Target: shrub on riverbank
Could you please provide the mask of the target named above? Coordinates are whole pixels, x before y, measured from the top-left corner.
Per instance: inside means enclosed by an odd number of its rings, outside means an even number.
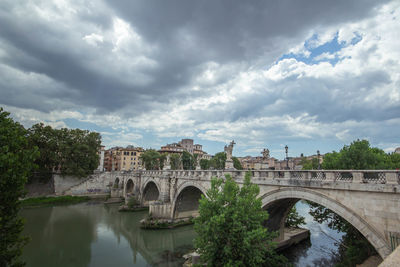
[[[55,197],[42,197],[28,198],[21,201],[22,206],[26,207],[29,206],[39,206],[53,204],[74,204],[87,201],[90,200],[90,197],[84,196],[59,196]]]
[[[192,217],[184,219],[176,220],[155,219],[150,216],[148,218],[144,219],[140,222],[141,224],[141,228],[144,229],[170,229],[181,226],[190,225],[194,223],[194,219]]]

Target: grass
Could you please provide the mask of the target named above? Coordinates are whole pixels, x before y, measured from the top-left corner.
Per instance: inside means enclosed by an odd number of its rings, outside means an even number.
[[[40,197],[28,198],[21,201],[21,205],[24,207],[38,206],[42,206],[56,204],[74,204],[87,201],[91,199],[90,198],[85,196],[59,196],[55,197]]]

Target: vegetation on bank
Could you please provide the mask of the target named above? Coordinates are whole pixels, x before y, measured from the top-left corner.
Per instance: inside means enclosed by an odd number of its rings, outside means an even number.
[[[226,179],[218,178],[213,178],[211,182],[211,189],[207,191],[207,197],[203,196],[199,202],[199,217],[195,219],[195,229],[198,235],[195,240],[195,246],[200,255],[201,262],[210,266],[288,266],[287,259],[275,252],[276,244],[272,240],[276,237],[276,233],[269,232],[264,226],[264,222],[268,219],[268,212],[262,209],[262,203],[258,196],[259,192],[259,188],[256,184],[252,184],[250,180],[251,175],[249,171],[245,177],[243,186],[241,187],[234,181],[230,175],[226,175]]]
[[[140,224],[142,229],[154,229],[152,230],[161,229],[170,229],[178,227],[183,226],[194,224],[194,220],[192,217],[190,218],[174,220],[168,220],[151,218],[153,217],[151,215],[141,221]]]
[[[128,199],[127,205],[124,205],[120,206],[118,210],[121,212],[132,212],[148,210],[150,208],[142,206],[136,196],[133,196]]]
[[[75,204],[88,201],[90,200],[90,197],[86,196],[57,196],[55,197],[39,197],[29,198],[21,200],[21,204],[23,207],[40,206],[58,204]]]
[[[24,186],[34,166],[35,159],[39,156],[37,147],[30,147],[27,138],[27,132],[24,127],[9,117],[10,113],[4,111],[0,107],[0,203],[0,266],[23,266],[24,264],[20,258],[23,246],[28,242],[28,238],[21,235],[23,229],[24,223],[18,214],[22,205],[18,199],[24,197]]]
[[[79,177],[85,177],[93,172],[97,168],[99,161],[99,157],[98,153],[101,142],[101,137],[99,133],[86,130],[61,128],[62,129],[54,129],[50,126],[46,126],[42,123],[38,123],[29,128],[27,136],[30,147],[38,147],[40,155],[35,161],[37,168],[35,172],[29,177],[30,181],[35,180],[46,182],[50,179],[54,171],[60,172],[63,175],[69,175]]]

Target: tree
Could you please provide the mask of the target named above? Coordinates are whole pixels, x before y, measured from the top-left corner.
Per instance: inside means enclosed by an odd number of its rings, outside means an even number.
[[[250,172],[245,175],[244,185],[240,188],[235,182],[230,175],[226,175],[226,179],[224,184],[224,179],[213,178],[211,182],[211,189],[207,191],[207,197],[203,196],[199,202],[199,217],[195,219],[195,229],[198,235],[195,240],[195,246],[198,250],[201,256],[201,260],[209,266],[260,266],[260,264],[265,263],[270,266],[277,266],[285,260],[274,252],[275,245],[271,240],[277,235],[268,231],[263,224],[268,218],[268,213],[262,209],[262,202],[257,196],[259,193],[259,187],[250,182]]]
[[[220,152],[216,154],[215,155],[210,161],[210,167],[213,167],[211,168],[216,169],[221,170],[225,168],[226,157],[226,153],[224,152]]]
[[[305,159],[307,158],[302,158],[300,162],[300,165],[302,165],[302,169],[305,170],[309,170],[318,169],[318,159],[316,158],[312,158],[311,160]]]
[[[292,227],[297,228],[301,225],[304,225],[305,223],[305,217],[299,215],[295,206],[293,206],[288,215],[285,222],[285,226],[288,227]]]
[[[195,160],[194,156],[189,153],[190,152],[184,151],[183,152],[181,157],[182,165],[184,170],[194,170],[195,168]]]
[[[243,168],[238,158],[236,157],[232,157],[234,168],[238,170],[243,170]]]
[[[158,170],[159,168],[159,159],[161,156],[161,154],[155,150],[153,149],[149,149],[142,153],[140,157],[145,166],[146,170]]]
[[[164,168],[164,163],[167,157],[167,153],[163,153],[161,154],[160,155],[160,156],[158,160],[159,162],[160,170],[163,170]]]
[[[361,170],[370,169],[386,169],[392,167],[388,163],[388,155],[382,150],[378,148],[371,148],[369,142],[366,140],[358,140],[353,142],[348,146],[344,146],[339,153],[334,152],[326,154],[324,157],[324,160],[322,164],[323,169],[344,169],[342,170],[350,169]]]
[[[45,126],[42,122],[32,126],[28,131],[28,139],[31,147],[37,146],[40,152],[40,156],[35,162],[38,166],[39,177],[45,181],[51,178],[53,171],[59,170],[62,175],[71,175],[79,177],[84,177],[91,173],[97,168],[99,161],[98,151],[101,143],[101,137],[99,133],[76,129],[54,129],[49,126]]]
[[[200,168],[203,170],[208,170],[210,167],[210,161],[206,159],[201,159],[200,162]]]
[[[170,159],[171,169],[173,170],[177,170],[181,168],[181,162],[180,155],[178,154],[170,154]]]
[[[30,173],[34,167],[34,160],[38,157],[39,153],[37,148],[30,148],[26,137],[27,131],[18,123],[9,118],[9,113],[0,108],[0,202],[0,266],[23,266],[24,264],[19,258],[22,253],[22,247],[27,243],[28,239],[20,235],[23,229],[23,220],[18,215],[20,208],[20,203],[19,198],[24,197],[24,186]]]

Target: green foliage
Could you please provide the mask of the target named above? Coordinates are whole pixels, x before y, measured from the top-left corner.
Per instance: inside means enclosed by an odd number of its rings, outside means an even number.
[[[60,204],[74,204],[87,201],[91,199],[90,198],[85,196],[60,196],[56,197],[42,197],[28,198],[21,201],[22,206],[26,207],[27,206],[38,206]]]
[[[129,208],[132,208],[139,205],[140,203],[137,199],[136,197],[133,197],[129,198],[129,199],[127,204]]]
[[[387,163],[387,169],[400,169],[400,154],[396,153],[393,153],[388,155],[388,159],[386,165]]]
[[[195,157],[188,152],[187,151],[183,151],[181,158],[182,164],[184,170],[194,170],[196,166],[196,162]]]
[[[297,228],[305,224],[305,217],[299,215],[295,206],[293,206],[288,215],[286,220],[285,225],[287,227],[292,227]]]
[[[262,202],[257,196],[259,193],[259,187],[250,182],[250,173],[246,173],[244,185],[240,188],[231,177],[230,175],[226,175],[226,179],[224,184],[224,179],[213,178],[211,182],[211,189],[207,191],[207,198],[203,196],[199,202],[199,217],[195,219],[195,229],[198,235],[195,241],[195,245],[201,256],[202,261],[209,266],[260,266],[263,262],[274,263],[276,267],[279,264],[285,264],[284,260],[275,254],[275,244],[271,241],[276,235],[267,231],[263,224],[268,217],[268,213],[262,209]]]
[[[161,170],[164,169],[164,163],[166,159],[168,154],[167,153],[164,153],[160,154],[160,156],[158,160],[159,160],[159,165]]]
[[[142,153],[140,157],[145,166],[146,170],[158,170],[160,167],[160,163],[159,159],[161,158],[161,154],[160,153],[153,149],[149,149]]]
[[[243,170],[243,168],[238,158],[236,157],[232,157],[234,168],[238,170]]]
[[[224,152],[220,152],[216,154],[215,155],[210,161],[210,168],[217,169],[217,170],[221,170],[225,168],[226,157],[226,153]]]
[[[318,169],[318,160],[317,158],[313,158],[310,160],[305,159],[307,158],[302,158],[300,162],[300,165],[302,165],[302,169],[305,170],[309,170]]]
[[[366,140],[358,140],[353,142],[348,146],[344,146],[339,153],[335,152],[329,153],[324,156],[324,160],[322,164],[323,169],[341,169],[345,170],[350,169],[358,170],[369,169],[394,169],[400,167],[400,158],[396,156],[386,154],[384,151],[378,148],[371,148],[369,142]]]
[[[26,137],[27,133],[23,126],[9,118],[9,113],[0,108],[0,203],[0,266],[23,266],[24,264],[20,259],[22,252],[22,248],[28,241],[27,237],[22,237],[21,233],[23,229],[23,220],[18,215],[20,208],[20,203],[19,198],[24,197],[24,186],[30,173],[34,167],[34,161],[39,155],[38,149],[34,147],[30,148]]]
[[[210,161],[206,159],[201,159],[200,162],[200,168],[203,170],[208,170],[210,167]]]
[[[97,168],[99,161],[98,151],[101,143],[101,137],[99,133],[76,129],[54,129],[49,126],[45,126],[41,123],[32,126],[28,131],[28,139],[31,147],[37,146],[40,152],[40,156],[35,162],[38,166],[38,170],[43,180],[48,180],[51,176],[53,170],[60,170],[62,175],[71,175],[79,177],[84,177],[91,173]]]
[[[181,159],[179,154],[171,154],[170,157],[170,162],[171,168],[172,170],[176,170],[180,169],[181,165]]]

